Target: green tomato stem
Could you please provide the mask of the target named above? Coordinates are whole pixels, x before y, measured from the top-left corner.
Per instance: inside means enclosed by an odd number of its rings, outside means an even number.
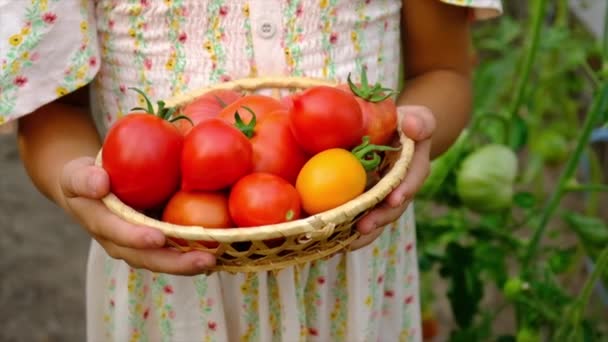
[[[583,185],[574,185],[566,186],[565,191],[570,192],[588,192],[586,191],[593,192],[608,192],[608,185],[602,184],[585,184]]]
[[[578,166],[583,151],[588,143],[592,131],[595,125],[598,120],[608,108],[608,82],[605,82],[601,90],[596,96],[588,114],[587,114],[574,151],[571,155],[567,162],[564,170],[560,176],[557,187],[555,188],[541,214],[538,224],[528,245],[523,261],[524,271],[529,271],[534,264],[532,261],[538,252],[539,245],[548,223],[552,215],[559,205],[562,197],[566,191],[568,182],[572,177]]]
[[[241,107],[250,112],[252,116],[251,120],[247,123],[244,122],[241,117],[237,110],[235,113],[235,127],[241,131],[247,138],[251,138],[254,136],[255,128],[257,121],[256,116],[253,110],[245,106]]]
[[[605,247],[600,254],[595,265],[593,272],[588,277],[578,297],[572,306],[566,312],[564,319],[556,333],[556,340],[564,341],[569,340],[573,340],[573,337],[579,336],[580,322],[581,319],[586,310],[593,288],[598,280],[598,278],[608,271],[608,247]]]
[[[362,144],[354,148],[351,152],[359,160],[366,171],[372,171],[378,167],[382,160],[377,151],[396,151],[401,149],[399,147],[395,147],[379,145],[370,144],[370,137],[365,135],[362,139]]]
[[[520,77],[516,81],[515,95],[509,107],[510,118],[514,118],[518,114],[520,106],[521,106],[531,70],[539,48],[539,42],[546,5],[546,0],[534,0],[535,5],[532,22],[528,36],[530,38],[526,47],[525,54],[523,58],[523,70],[519,73]],[[510,137],[511,126],[510,128],[510,124],[507,133],[507,137]]]
[[[390,88],[383,88],[380,83],[370,86],[367,75],[366,69],[362,68],[360,80],[362,85],[358,86],[352,82],[351,76],[350,72],[347,78],[347,82],[351,90],[356,96],[361,98],[366,101],[374,103],[381,102],[398,93]]]
[[[603,57],[602,67],[604,72],[604,74],[608,73],[608,7],[607,5],[604,15],[604,25],[602,53]],[[608,74],[603,76],[608,77]]]
[[[194,126],[194,122],[188,117],[183,115],[179,115],[179,116],[169,119],[170,122],[175,122],[179,120],[185,120],[189,122],[192,126]]]
[[[167,121],[173,122],[184,119],[190,122],[193,127],[195,125],[190,118],[186,116],[182,115],[175,117],[176,109],[175,107],[166,107],[166,103],[161,100],[157,101],[157,110],[155,111],[151,102],[146,94],[141,90],[134,87],[128,88],[140,94],[144,99],[146,103],[147,108],[135,107],[131,109],[133,111],[137,110],[142,111],[160,118]]]

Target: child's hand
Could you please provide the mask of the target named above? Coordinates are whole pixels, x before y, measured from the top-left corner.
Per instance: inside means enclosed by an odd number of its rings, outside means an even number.
[[[363,236],[352,243],[352,249],[357,249],[372,243],[382,232],[382,227],[398,219],[405,211],[417,192],[423,184],[430,171],[431,138],[436,124],[434,115],[428,108],[420,106],[402,106],[397,109],[403,117],[402,128],[405,134],[416,142],[414,154],[406,178],[378,207],[371,211],[358,222],[357,228]]]
[[[66,164],[61,175],[60,184],[63,196],[63,202],[68,211],[72,214],[99,243],[112,258],[124,260],[129,265],[136,268],[144,268],[154,272],[184,275],[192,275],[202,273],[207,268],[215,263],[215,258],[211,253],[197,252],[182,253],[164,248],[165,238],[163,233],[153,228],[133,225],[121,219],[108,210],[100,199],[109,193],[109,179],[107,173],[101,168],[95,166],[93,158],[79,158]]]

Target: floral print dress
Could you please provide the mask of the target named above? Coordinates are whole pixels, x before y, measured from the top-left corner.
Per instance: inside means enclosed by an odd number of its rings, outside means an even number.
[[[139,87],[155,98],[164,98],[210,84],[256,75],[299,75],[344,81],[349,72],[367,68],[370,79],[392,88],[399,86],[401,0],[24,0],[0,2],[0,124],[16,119],[57,98],[87,84],[91,85],[93,114],[102,137],[111,124],[135,106],[142,105],[143,99],[128,91],[128,87]],[[113,259],[93,240],[87,270],[87,341],[421,341],[418,278],[413,207],[397,220],[374,243],[360,250],[277,272],[238,274],[216,273],[209,276],[180,277],[131,268],[122,261]],[[500,14],[500,0],[441,0],[453,5],[470,7],[474,18],[488,18]]]

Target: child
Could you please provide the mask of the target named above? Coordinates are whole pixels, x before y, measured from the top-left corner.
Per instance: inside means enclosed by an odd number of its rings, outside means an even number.
[[[466,124],[471,107],[469,18],[488,18],[500,14],[500,0],[264,0],[57,0],[9,1],[1,5],[4,21],[0,33],[0,123],[18,119],[21,157],[36,188],[79,221],[92,236],[87,275],[87,341],[287,341],[306,340],[329,341],[421,341],[414,217],[410,202],[427,175],[430,160],[448,148]],[[345,81],[347,75],[366,66],[371,82],[379,81],[386,87],[397,88],[401,61],[405,65],[405,88],[398,98],[405,133],[417,142],[415,156],[405,182],[357,226],[364,236],[353,245],[355,251],[277,273],[199,275],[215,261],[212,255],[200,252],[182,253],[160,248],[166,241],[160,231],[128,224],[109,212],[100,200],[110,189],[107,174],[92,164],[108,126],[142,100],[126,89],[137,86],[157,100],[220,81],[264,75],[300,75]]]

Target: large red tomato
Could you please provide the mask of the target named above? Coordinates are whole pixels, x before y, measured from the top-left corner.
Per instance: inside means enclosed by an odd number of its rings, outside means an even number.
[[[205,119],[215,117],[227,106],[241,98],[243,94],[232,90],[227,90],[219,89],[217,90],[213,90],[206,93],[188,104],[182,109],[181,114],[191,118],[192,123],[185,120],[180,120],[174,123],[181,132],[185,135],[196,125]]]
[[[362,85],[356,85],[351,82],[348,84],[340,85],[339,88],[352,93],[359,104],[362,111],[365,129],[364,134],[370,137],[370,144],[385,145],[389,143],[394,135],[397,128],[397,111],[395,103],[391,97],[391,93],[386,93],[389,89],[384,89],[379,86],[371,88],[367,82],[367,78],[362,78]]]
[[[163,212],[162,220],[166,222],[184,226],[201,226],[205,228],[229,228],[234,226],[229,213],[227,195],[222,192],[194,192],[178,191],[170,200],[167,204]],[[214,248],[218,246],[218,243],[213,241],[198,241],[208,248]],[[170,238],[176,243],[183,246],[189,245],[185,240],[177,238]]]
[[[231,217],[236,224],[241,227],[246,227],[273,224],[299,219],[301,212],[300,199],[295,187],[283,179],[275,175],[267,173],[251,173],[238,181],[232,188],[229,197],[229,209]]]
[[[150,104],[146,113],[133,113],[120,119],[110,128],[104,142],[102,154],[102,161],[103,167],[109,175],[111,190],[117,197],[127,205],[139,210],[155,208],[165,203],[178,188],[180,177],[180,155],[184,139],[175,126],[165,120],[166,109],[161,109],[157,117],[154,113]]]
[[[255,125],[254,134],[250,140],[253,147],[253,171],[271,173],[280,176],[292,184],[295,184],[296,178],[302,167],[308,159],[308,155],[304,152],[295,140],[289,126],[289,118],[286,110],[280,110],[269,114],[261,120]]]
[[[185,138],[181,156],[182,178],[182,189],[188,191],[194,190],[205,191],[214,191],[229,187],[240,178],[251,172],[253,165],[252,160],[253,150],[250,141],[239,129],[218,118],[212,118],[203,121],[193,128]]]
[[[255,113],[257,120],[261,120],[268,114],[278,110],[285,109],[285,105],[278,100],[265,95],[253,94],[251,95],[247,95],[232,103],[223,109],[219,115],[223,119],[232,124],[236,123],[235,116],[237,112],[244,122],[250,122],[253,116],[251,112]]]
[[[316,86],[308,89],[301,93],[292,95],[290,109],[291,129],[297,142],[310,154],[315,154],[331,148],[342,148],[349,149],[358,145],[361,141],[364,130],[363,116],[359,105],[353,95],[335,87],[323,86]]]

